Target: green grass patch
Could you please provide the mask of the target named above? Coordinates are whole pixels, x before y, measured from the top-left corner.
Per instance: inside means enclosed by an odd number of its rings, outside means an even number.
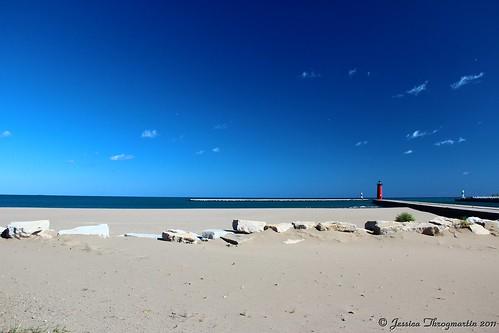
[[[396,217],[395,221],[400,222],[408,222],[415,221],[415,219],[413,215],[409,213],[405,212],[403,212]]]

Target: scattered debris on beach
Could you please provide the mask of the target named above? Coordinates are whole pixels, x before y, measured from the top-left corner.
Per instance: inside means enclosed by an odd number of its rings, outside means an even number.
[[[109,232],[109,228],[107,224],[98,224],[100,225],[81,226],[71,229],[64,230],[60,230],[57,235],[93,235],[98,236],[103,238],[107,238],[110,236]]]

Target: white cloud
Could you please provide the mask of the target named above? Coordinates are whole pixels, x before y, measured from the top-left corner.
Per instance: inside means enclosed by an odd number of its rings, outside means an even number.
[[[478,74],[462,76],[459,81],[455,82],[450,85],[451,88],[455,90],[458,89],[463,86],[473,82],[483,77],[485,73],[481,72]]]
[[[393,95],[392,98],[400,98],[404,97],[404,94],[395,94],[397,95]]]
[[[462,174],[464,176],[465,176],[472,174],[468,171],[463,171]]]
[[[313,79],[321,77],[321,74],[313,71],[303,71],[299,76],[299,78],[304,79]]]
[[[351,77],[355,75],[357,71],[357,68],[354,68],[348,71],[349,78],[350,77]]]
[[[412,154],[413,152],[413,150],[408,150],[403,153],[407,155],[409,154]]]
[[[197,155],[201,155],[205,153],[205,150],[200,150],[196,152]]]
[[[228,128],[228,125],[225,123],[219,123],[221,124],[217,124],[212,128],[215,130],[223,130]]]
[[[158,131],[154,129],[153,130],[149,130],[147,129],[143,131],[141,135],[142,138],[154,138],[158,136],[159,135]]]
[[[435,143],[436,146],[447,145],[452,145],[456,142],[455,141],[451,139],[446,139],[448,140],[445,140],[438,142]]]
[[[426,90],[426,89],[428,82],[429,81],[425,81],[425,82],[419,85],[418,85],[407,91],[406,92],[406,93],[414,96],[418,96],[422,91]]]
[[[360,141],[356,143],[355,146],[359,147],[357,146],[367,145],[368,143],[368,141]]]
[[[132,155],[126,154],[117,154],[119,155],[114,155],[110,156],[110,160],[115,161],[119,161],[130,160],[136,158]]]
[[[218,147],[216,147],[212,149],[212,152],[217,153],[218,153],[220,152],[220,148]]]
[[[409,139],[414,139],[420,137],[426,136],[427,134],[428,133],[423,131],[417,130],[416,130],[412,133],[410,133],[405,136]]]
[[[447,145],[452,145],[456,143],[461,143],[466,141],[466,139],[462,137],[459,137],[459,138],[455,140],[451,139],[449,139],[438,142],[435,143],[436,146]]]
[[[12,136],[12,133],[8,130],[4,130],[4,131],[0,133],[0,137],[2,138],[6,138]]]

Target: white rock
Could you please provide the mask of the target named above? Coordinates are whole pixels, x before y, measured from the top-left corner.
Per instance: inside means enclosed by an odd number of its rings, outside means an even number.
[[[437,225],[439,225],[447,227],[456,227],[460,225],[461,224],[461,220],[457,219],[444,217],[440,216],[438,216],[429,221],[429,223]]]
[[[357,230],[357,226],[355,224],[342,222],[333,221],[329,221],[327,222],[321,222],[316,226],[317,230],[322,231],[330,231],[349,232],[354,232]]]
[[[309,221],[296,221],[292,223],[295,229],[303,229],[307,230],[308,229],[312,229],[316,228],[317,224],[317,222]]]
[[[20,221],[12,222],[8,224],[6,229],[2,233],[2,237],[9,238],[23,238],[32,236],[43,231],[49,230],[50,224],[49,220],[40,220],[36,221]]]
[[[285,232],[294,227],[292,223],[277,223],[279,224],[275,224],[267,225],[266,224],[265,229],[271,229],[276,232],[281,233]]]
[[[170,229],[165,232],[162,233],[162,239],[166,241],[172,241],[177,242],[188,243],[193,244],[198,242],[199,238],[200,237],[196,234],[191,232],[187,232],[182,230],[176,229]]]
[[[228,232],[224,230],[220,229],[208,229],[203,231],[201,236],[204,238],[211,239],[219,239],[219,238],[228,234]]]
[[[305,240],[303,239],[289,239],[285,241],[282,242],[285,244],[290,245],[299,243]]]
[[[474,234],[481,235],[489,235],[490,233],[491,232],[480,225],[475,223],[469,226],[469,228]]]
[[[108,238],[109,236],[109,228],[107,224],[100,224],[98,225],[84,226],[80,226],[72,229],[62,230],[61,230],[57,233],[60,235],[95,235],[104,238]]]
[[[127,233],[123,235],[126,237],[141,238],[143,238],[158,239],[162,239],[162,235],[160,234],[156,234],[140,233]]]
[[[266,227],[266,222],[247,220],[233,220],[232,227],[233,225],[233,230],[234,230],[241,233],[253,233],[260,232],[264,231],[265,225]]]
[[[395,233],[404,231],[404,227],[403,223],[399,222],[391,221],[368,221],[365,225],[365,229],[372,231],[374,235],[387,235]]]
[[[434,236],[440,234],[444,229],[449,227],[440,225],[436,225],[431,223],[405,222],[403,227],[405,232],[406,231],[410,231],[420,233],[425,235]]]

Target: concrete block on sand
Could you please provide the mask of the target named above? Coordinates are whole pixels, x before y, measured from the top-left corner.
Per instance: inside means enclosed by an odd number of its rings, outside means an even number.
[[[232,234],[228,233],[227,235],[220,237],[223,240],[228,243],[232,245],[239,245],[252,239],[254,237],[252,236],[240,234]]]
[[[228,232],[224,230],[220,229],[208,229],[203,231],[201,236],[204,238],[211,239],[219,239],[219,238],[228,234]]]
[[[459,227],[461,223],[461,220],[453,218],[449,218],[440,216],[437,216],[429,221],[429,223],[446,227]]]
[[[109,236],[109,228],[107,224],[100,224],[98,225],[86,226],[82,226],[71,229],[63,230],[61,230],[57,233],[60,235],[93,235],[98,236],[104,238],[108,238]]]
[[[162,233],[162,239],[166,241],[171,241],[184,243],[193,244],[197,243],[200,237],[196,234],[191,232],[187,232],[182,230],[176,229],[170,229],[165,232]]]
[[[472,224],[477,224],[483,227],[495,235],[499,235],[499,221],[495,220],[482,219],[477,217],[469,217],[466,221]],[[480,229],[478,228],[477,228],[475,229]]]
[[[430,223],[408,222],[384,221],[369,221],[365,223],[365,228],[371,231],[376,235],[387,235],[396,233],[401,232],[415,232],[427,235],[433,236],[438,234],[443,231],[446,227],[441,226]]]
[[[2,237],[7,238],[26,238],[41,232],[49,230],[50,224],[49,220],[39,220],[37,221],[20,221],[12,222],[8,224],[6,229],[2,233]]]
[[[128,233],[124,234],[125,237],[140,238],[145,238],[156,239],[161,239],[163,235],[159,234],[155,234],[141,233]]]
[[[329,221],[327,222],[320,222],[316,227],[317,230],[322,231],[330,231],[349,232],[355,232],[357,229],[356,225],[351,223],[340,222],[334,221]]]
[[[478,224],[471,224],[470,226],[469,224],[469,228],[474,234],[481,235],[489,235],[490,233],[490,231],[486,229],[482,226]]]
[[[309,221],[296,221],[292,223],[295,229],[302,229],[306,230],[309,229],[315,229],[318,223],[317,222]]]
[[[247,220],[233,220],[232,226],[235,231],[242,233],[248,233],[246,234],[260,232],[264,231],[265,225],[266,227],[266,222]]]
[[[277,223],[279,224],[275,224],[267,225],[265,226],[265,230],[267,229],[271,229],[276,232],[281,233],[285,232],[294,227],[292,223]]]

